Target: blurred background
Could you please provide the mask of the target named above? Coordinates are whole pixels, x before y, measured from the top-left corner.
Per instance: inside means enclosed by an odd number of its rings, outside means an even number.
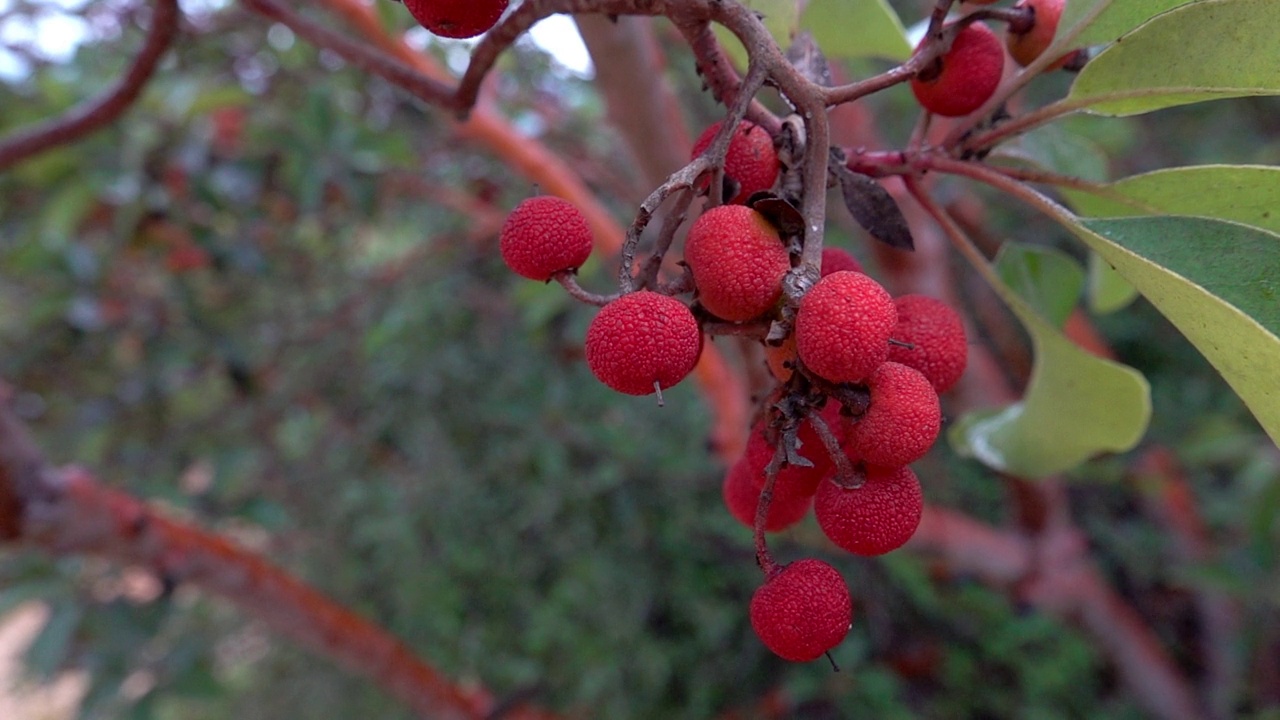
[[[459,141],[445,116],[231,3],[184,1],[183,35],[138,104],[111,128],[0,173],[0,376],[18,392],[14,404],[54,463],[83,463],[109,483],[252,547],[401,637],[451,678],[582,717],[1147,718],[1096,638],[1067,618],[1039,611],[1010,591],[906,549],[871,561],[828,550],[811,519],[775,540],[779,558],[824,557],[843,572],[855,596],[855,627],[828,663],[790,664],[771,655],[752,635],[745,607],[759,580],[749,532],[730,517],[719,499],[723,469],[710,445],[710,414],[692,382],[669,391],[665,406],[609,392],[585,370],[580,342],[593,310],[506,270],[496,250],[504,213],[536,189],[485,148]],[[1133,453],[1089,461],[1066,478],[1071,511],[1102,574],[1150,627],[1191,684],[1215,675],[1202,609],[1207,597],[1229,609],[1235,631],[1212,639],[1227,658],[1230,716],[1280,719],[1280,453],[1205,360],[1143,300],[1095,322],[1120,359],[1148,375],[1156,412],[1148,438]],[[0,610],[26,623],[1,635],[22,658],[8,678],[64,679],[62,710],[21,694],[1,716],[155,719],[408,718],[410,713],[372,685],[281,641],[230,603],[95,559],[61,559],[9,548],[0,552]],[[127,0],[8,0],[0,3],[0,133],[55,114],[113,82],[142,42],[148,5]],[[490,88],[502,113],[573,166],[625,224],[651,186],[626,152],[569,20],[505,54]],[[1273,97],[1198,105],[1135,118],[1073,120],[1111,177],[1189,162],[1280,163],[1280,104]],[[1015,486],[939,444],[917,467],[929,501],[1001,527],[1017,513]],[[1157,451],[1172,457],[1205,530],[1203,552],[1188,554],[1160,512],[1138,459]],[[680,100],[688,136],[719,117],[678,34],[665,22],[645,26],[666,61],[668,82]],[[990,236],[1051,244],[1084,258],[1062,232],[1007,202],[986,202],[980,214]],[[908,91],[898,87],[868,100],[886,138],[900,143],[917,113]],[[469,43],[409,38],[453,68],[465,67]],[[840,221],[830,236],[878,271],[866,237]],[[608,289],[615,264],[597,256],[582,273],[587,288]],[[411,25],[399,4],[377,4],[390,28]],[[893,2],[909,23],[931,3]],[[888,66],[870,60],[844,68],[853,76]],[[1013,377],[1026,368],[1015,347],[1004,363]],[[1052,78],[1035,93],[1059,94],[1070,78]]]

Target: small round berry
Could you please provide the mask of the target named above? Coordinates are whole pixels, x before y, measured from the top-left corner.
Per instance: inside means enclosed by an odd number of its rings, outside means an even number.
[[[726,152],[724,168],[725,176],[737,184],[738,192],[732,199],[726,198],[725,202],[733,204],[743,204],[753,193],[771,189],[778,175],[780,166],[773,143],[773,139],[766,130],[759,126],[744,121],[740,123],[738,129],[731,138]],[[695,142],[690,159],[699,157],[710,145],[723,122],[717,122],[706,129]]]
[[[921,106],[938,115],[955,117],[967,115],[982,106],[995,92],[1002,78],[1005,53],[999,38],[987,27],[980,23],[972,23],[960,30],[949,51],[940,57],[936,66],[927,68],[911,80],[911,88]]]
[[[674,298],[651,291],[636,291],[622,296],[602,308],[588,327],[585,343],[586,360],[592,373],[606,385],[619,392],[632,395],[645,395],[654,393],[657,387],[665,389],[679,382],[690,373],[696,364],[702,347],[700,327],[688,307]]]
[[[1024,32],[1016,33],[1011,31],[1007,34],[1006,43],[1010,54],[1018,64],[1025,67],[1035,61],[1052,43],[1065,5],[1066,0],[1021,0],[1014,8],[1031,8],[1034,12],[1032,25]],[[1065,63],[1072,53],[1066,53],[1048,69],[1055,69]]]
[[[438,36],[453,38],[470,38],[484,33],[495,25],[508,5],[508,0],[404,0],[404,4],[414,18],[427,30]]]
[[[893,299],[898,313],[898,323],[892,339],[912,345],[910,348],[891,343],[888,360],[917,369],[927,378],[939,394],[953,387],[963,374],[967,364],[967,342],[963,321],[957,312],[941,300],[922,295],[908,294]]]
[[[697,285],[699,302],[711,313],[722,319],[735,322],[753,319],[774,308],[782,294],[781,280],[790,269],[789,255],[775,227],[760,213],[742,205],[725,205],[711,209],[698,218],[690,228],[685,248],[685,259]]]
[[[847,634],[852,622],[852,602],[847,586],[837,570],[827,563],[814,559],[801,559],[775,570],[754,594],[750,606],[751,625],[763,644],[776,654],[790,661],[803,662],[814,660],[840,643]]]
[[[863,265],[850,253],[842,248],[823,246],[820,274],[822,278],[835,272],[845,271],[864,272]]]
[[[564,270],[576,270],[588,259],[592,248],[592,233],[585,217],[578,208],[568,201],[552,196],[537,196],[521,202],[506,219],[500,234],[500,252],[505,263],[517,274],[533,280],[547,281],[557,272]]]
[[[849,552],[862,556],[877,556],[891,551],[903,545],[915,532],[922,516],[923,496],[918,478],[909,467],[889,468],[865,466],[864,482],[859,488],[846,488],[833,481],[823,482],[817,491],[814,508],[816,519],[823,533],[836,545]]]
[[[732,516],[749,529],[754,528],[762,487],[757,483],[754,469],[744,456],[732,465],[726,474],[722,487],[723,499]],[[775,481],[775,489],[766,516],[764,531],[777,532],[793,526],[806,516],[812,504],[812,495],[792,494],[779,492]]]
[[[885,362],[865,380],[871,397],[867,411],[852,427],[845,448],[850,457],[874,465],[889,467],[905,466],[925,455],[935,442],[940,431],[941,413],[938,396],[929,381],[917,370],[895,362]]]
[[[794,332],[799,357],[810,371],[831,382],[860,382],[888,358],[889,340],[897,324],[897,314],[891,297],[885,289],[867,275],[852,271],[839,271],[820,279],[802,298],[797,313]]]

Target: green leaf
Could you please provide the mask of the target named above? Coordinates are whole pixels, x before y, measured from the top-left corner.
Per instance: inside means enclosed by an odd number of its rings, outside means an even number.
[[[1108,176],[1108,161],[1106,153],[1095,142],[1078,134],[1067,131],[1057,124],[1050,124],[1020,136],[1013,141],[1001,144],[990,156],[994,159],[1009,160],[1041,169],[1097,182],[1106,180]]]
[[[1273,0],[1202,0],[1162,14],[1123,38],[1088,63],[1073,85],[1067,100],[1088,105],[1092,112],[1109,115],[1131,115],[1168,107],[1215,99],[1280,93],[1280,31],[1280,3]]]
[[[747,0],[744,4],[762,15],[764,24],[781,48],[788,47],[795,32],[799,25],[800,10],[798,0]],[[713,29],[725,52],[741,70],[747,68],[748,56],[745,48],[735,35],[722,26],[716,24]]]
[[[1081,46],[1109,43],[1113,41],[1159,14],[1194,1],[1195,0],[1121,0],[1117,2],[1109,2],[1106,7],[1084,30],[1075,40],[1075,46]]]
[[[1064,214],[1059,217],[1076,230],[1078,236],[1132,283],[1200,350],[1247,405],[1273,440],[1280,441],[1280,303],[1280,235],[1240,224],[1205,218],[1168,216],[1108,219],[1087,219],[1074,223]]]
[[[1048,247],[1009,242],[1003,245],[995,261],[995,269],[1005,284],[1027,300],[1035,310],[1057,328],[1061,328],[1078,301],[1085,282],[1084,271],[1076,260],[1060,250]]]
[[[822,52],[829,58],[854,58],[877,57],[900,61],[908,59],[913,49],[899,16],[885,0],[811,0],[800,17],[799,28],[811,32]]]
[[[1088,267],[1087,300],[1090,310],[1096,314],[1108,314],[1124,308],[1139,296],[1138,290],[1096,253],[1090,252]]]
[[[1280,167],[1227,165],[1206,165],[1161,170],[1122,179],[1104,186],[1106,190],[1123,198],[1107,197],[1075,191],[1067,191],[1072,204],[1080,214],[1096,217],[1132,216],[1150,214],[1171,214],[1204,216],[1243,223],[1280,233]]]
[[[1066,470],[1102,452],[1129,450],[1143,437],[1151,416],[1150,389],[1146,379],[1135,369],[1089,354],[1064,336],[1034,308],[1039,291],[1025,298],[992,274],[988,280],[1031,335],[1035,358],[1031,379],[1021,400],[1005,408],[968,413],[949,430],[949,440],[960,455],[974,458],[995,469],[1028,478],[1039,478]],[[1018,283],[1024,290],[1035,287],[1026,283]]]

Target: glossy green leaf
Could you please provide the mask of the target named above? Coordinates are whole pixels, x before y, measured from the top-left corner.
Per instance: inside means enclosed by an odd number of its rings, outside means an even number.
[[[1110,115],[1131,115],[1174,106],[1215,99],[1280,93],[1280,31],[1280,3],[1273,0],[1202,0],[1160,15],[1114,44],[1087,64],[1073,85],[1068,100],[1086,103],[1092,112]]]
[[[1091,252],[1088,265],[1087,300],[1090,310],[1097,314],[1108,314],[1124,308],[1139,296],[1138,290],[1096,253]]]
[[[995,269],[1005,283],[1030,303],[1032,307],[1054,326],[1060,328],[1078,302],[1085,280],[1085,272],[1074,258],[1055,248],[1008,242],[1002,247],[995,261]]]
[[[1209,360],[1255,415],[1272,440],[1280,440],[1280,313],[1280,235],[1244,225],[1207,218],[1160,216],[1135,218],[1085,219],[1074,225],[1078,235],[1151,301]],[[1065,214],[1060,219],[1072,224]]]
[[[1031,379],[1021,400],[1005,408],[971,413],[961,418],[947,434],[958,454],[974,458],[995,469],[1028,478],[1038,478],[1065,471],[1098,454],[1130,450],[1145,433],[1151,416],[1150,387],[1142,374],[1132,368],[1089,354],[1060,333],[1034,306],[1044,300],[1038,289],[1028,298],[1002,282],[998,276],[987,278],[1030,334],[1035,357]],[[1035,284],[1019,282],[1014,287],[1031,290]]]
[[[1078,213],[1095,217],[1134,216],[1148,214],[1171,214],[1204,216],[1243,223],[1280,233],[1280,167],[1225,165],[1207,165],[1166,169],[1121,179],[1104,187],[1123,199],[1070,191],[1069,196]]]
[[[853,58],[878,57],[899,61],[909,59],[913,48],[907,38],[905,29],[898,15],[885,0],[811,0],[800,18],[800,29],[809,31],[828,58]]]
[[[1075,40],[1075,46],[1093,45],[1112,42],[1159,14],[1194,1],[1195,0],[1116,0],[1107,4],[1106,8],[1091,22]]]
[[[756,11],[763,17],[763,22],[777,43],[784,48],[789,46],[792,38],[799,25],[800,9],[798,0],[747,0],[744,4]],[[713,29],[723,48],[739,69],[745,69],[748,61],[747,50],[734,34],[722,26],[714,24]]]

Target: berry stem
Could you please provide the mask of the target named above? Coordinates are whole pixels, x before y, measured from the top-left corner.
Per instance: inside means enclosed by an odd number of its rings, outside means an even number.
[[[603,307],[619,297],[617,293],[610,295],[601,295],[587,291],[578,284],[575,270],[563,270],[553,274],[551,278],[556,281],[575,299],[581,302],[599,307]]]
[[[690,187],[678,191],[674,204],[665,217],[652,253],[645,262],[639,274],[638,285],[643,288],[654,288],[657,284],[658,276],[666,253],[670,248],[677,230],[684,222],[695,194]],[[666,294],[680,294],[677,292],[664,290]],[[683,277],[676,281],[683,281]]]
[[[808,414],[808,420],[821,440],[828,454],[836,467],[836,481],[841,487],[850,488],[857,488],[862,486],[865,481],[865,476],[856,471],[831,429],[818,412]]]
[[[782,465],[786,458],[785,443],[779,443],[771,460],[765,470],[766,475],[764,484],[760,494],[754,525],[754,534],[757,562],[766,578],[771,577],[778,567],[768,548],[765,536],[765,527],[776,481]]]

